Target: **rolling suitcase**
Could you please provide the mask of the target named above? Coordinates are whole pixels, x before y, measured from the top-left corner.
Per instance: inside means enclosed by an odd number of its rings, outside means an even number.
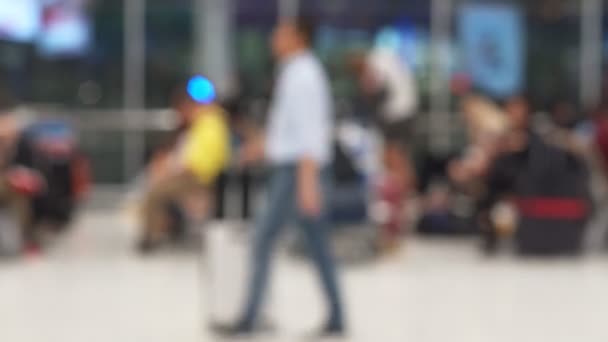
[[[245,229],[246,223],[239,221],[217,221],[209,224],[204,234],[203,274],[202,278],[206,285],[202,287],[207,291],[204,295],[206,299],[203,303],[207,316],[207,325],[213,330],[219,327],[229,326],[236,323],[242,313],[245,303],[251,271],[251,234]],[[273,318],[270,313],[272,305],[272,291],[269,285],[267,298],[261,310],[257,324],[259,329],[269,332],[273,330],[272,324]]]
[[[204,261],[206,266],[205,279],[207,285],[206,302],[210,325],[224,325],[234,323],[238,319],[239,311],[244,303],[246,287],[248,282],[249,270],[248,258],[250,247],[249,238],[243,227],[245,223],[237,221],[217,221],[209,224],[204,235]]]

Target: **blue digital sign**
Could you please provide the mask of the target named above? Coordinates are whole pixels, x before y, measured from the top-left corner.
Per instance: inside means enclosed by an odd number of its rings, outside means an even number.
[[[507,97],[521,91],[524,74],[524,62],[525,58],[522,17],[518,7],[506,5],[466,5],[461,9],[460,22],[460,36],[467,69],[475,86],[495,97]]]

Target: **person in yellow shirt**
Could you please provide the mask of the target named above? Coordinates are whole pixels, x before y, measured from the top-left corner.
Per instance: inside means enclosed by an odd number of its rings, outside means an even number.
[[[168,208],[176,203],[189,217],[203,218],[208,212],[212,188],[216,179],[228,164],[230,156],[230,134],[225,112],[215,101],[215,90],[212,83],[202,76],[196,76],[189,81],[185,87],[180,87],[173,101],[174,108],[179,115],[181,129],[171,147],[156,155],[148,168],[148,190],[144,197],[142,212],[143,229],[139,247],[142,252],[150,252],[160,245],[167,236],[172,223]]]

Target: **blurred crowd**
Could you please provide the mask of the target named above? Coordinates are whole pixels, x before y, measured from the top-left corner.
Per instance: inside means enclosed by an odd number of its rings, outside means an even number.
[[[459,152],[446,156],[415,156],[414,146],[420,122],[418,85],[409,66],[389,46],[377,46],[367,51],[361,49],[349,55],[348,66],[356,89],[352,113],[337,118],[332,143],[335,186],[331,201],[331,210],[337,227],[365,223],[376,227],[375,249],[382,252],[395,251],[408,232],[439,234],[481,233],[485,252],[494,252],[507,237],[528,241],[528,229],[543,231],[535,238],[539,251],[550,250],[575,252],[583,249],[587,227],[601,228],[605,224],[600,217],[605,195],[603,190],[608,162],[608,105],[602,103],[587,112],[562,97],[539,107],[523,91],[497,100],[465,81],[454,93],[459,102],[459,120],[466,130],[466,143]],[[174,240],[182,239],[192,221],[200,222],[223,215],[227,178],[236,172],[241,175],[243,202],[248,217],[252,168],[244,165],[262,151],[262,130],[259,120],[243,114],[242,95],[238,91],[228,97],[218,98],[213,83],[203,76],[194,76],[179,84],[169,96],[176,116],[175,127],[164,143],[154,148],[135,190],[139,193],[144,228],[138,246],[143,251],[153,250],[169,237]],[[0,143],[2,220],[20,227],[22,250],[37,253],[40,249],[39,227],[65,226],[86,190],[90,176],[86,159],[78,149],[78,134],[68,122],[50,118],[33,120],[16,102],[9,87],[1,89]],[[564,236],[551,226],[563,226]]]

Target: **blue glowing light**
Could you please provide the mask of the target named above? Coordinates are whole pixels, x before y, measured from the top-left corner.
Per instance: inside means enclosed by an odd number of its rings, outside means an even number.
[[[216,92],[214,86],[210,80],[202,76],[195,76],[188,82],[187,89],[188,93],[192,99],[199,103],[208,104],[214,101],[216,97]]]

